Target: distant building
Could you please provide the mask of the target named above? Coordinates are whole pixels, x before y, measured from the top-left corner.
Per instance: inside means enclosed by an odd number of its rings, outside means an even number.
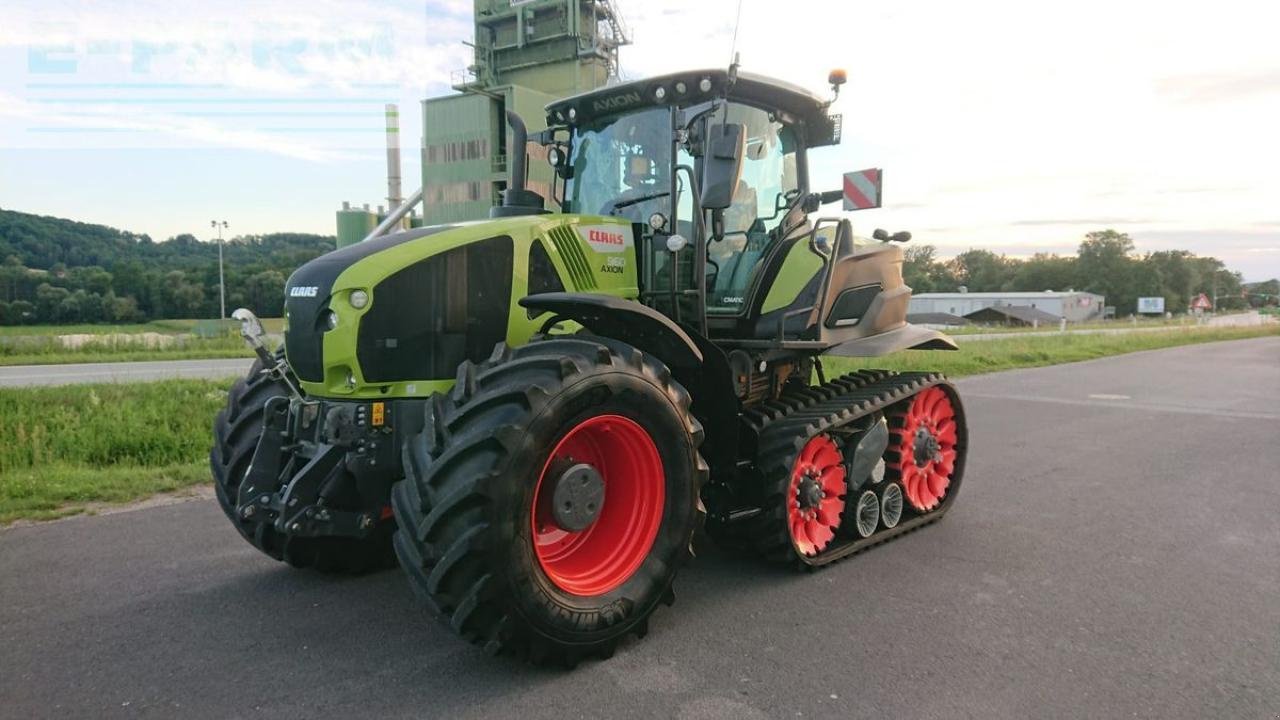
[[[946,313],[921,313],[917,314],[908,314],[906,320],[912,324],[937,329],[942,329],[960,327],[970,324],[970,321],[962,317],[953,315]]]
[[[995,324],[1013,326],[1046,326],[1058,324],[1061,317],[1029,306],[997,305],[975,311],[967,315],[966,319],[978,324]]]
[[[966,317],[977,311],[997,306],[1030,307],[1059,318],[1066,318],[1070,323],[1102,318],[1105,304],[1103,296],[1093,293],[1069,290],[1061,292],[1052,291],[1036,292],[982,292],[924,293],[911,296],[909,314],[944,313]]]

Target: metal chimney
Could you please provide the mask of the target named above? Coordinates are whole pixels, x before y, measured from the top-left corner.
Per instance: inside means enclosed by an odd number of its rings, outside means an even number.
[[[401,167],[398,106],[394,104],[386,104],[385,108],[386,126],[387,166],[387,178],[389,211],[393,211],[401,205],[403,201],[401,182]]]

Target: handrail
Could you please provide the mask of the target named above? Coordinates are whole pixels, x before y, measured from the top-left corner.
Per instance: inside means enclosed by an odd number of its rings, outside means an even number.
[[[424,188],[419,188],[416,192],[404,201],[396,208],[367,235],[360,242],[365,242],[383,235],[407,215],[423,198]]]

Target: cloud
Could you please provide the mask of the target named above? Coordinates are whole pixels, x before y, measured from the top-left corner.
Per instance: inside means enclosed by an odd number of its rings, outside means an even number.
[[[75,4],[75,9],[20,1],[0,29],[0,57],[19,58],[26,66],[6,68],[0,86],[7,103],[25,106],[7,113],[11,121],[0,129],[7,146],[166,147],[216,146],[250,149],[309,160],[340,160],[348,147],[380,145],[381,104],[388,101],[407,105],[402,127],[412,128],[421,96],[446,92],[453,75],[470,63],[470,50],[460,43],[471,35],[470,3],[454,0],[381,2],[375,5],[328,0],[206,4],[142,1],[124,11],[116,4]]]
[[[1256,96],[1280,93],[1280,68],[1225,73],[1198,74],[1161,78],[1154,83],[1157,92],[1181,103],[1210,103],[1230,101]]]
[[[1159,221],[1150,219],[1115,217],[1083,217],[1068,219],[1028,219],[1015,221],[1009,224],[1016,226],[1077,226],[1081,225],[1102,226],[1107,226],[1147,224]]]

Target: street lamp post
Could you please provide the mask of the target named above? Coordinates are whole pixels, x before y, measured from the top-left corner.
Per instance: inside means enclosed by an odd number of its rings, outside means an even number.
[[[216,228],[218,235],[218,257],[219,279],[220,303],[220,320],[226,320],[225,303],[225,290],[223,256],[223,239],[222,234],[224,229],[228,227],[227,221],[219,221],[215,220],[211,222],[211,227]]]

